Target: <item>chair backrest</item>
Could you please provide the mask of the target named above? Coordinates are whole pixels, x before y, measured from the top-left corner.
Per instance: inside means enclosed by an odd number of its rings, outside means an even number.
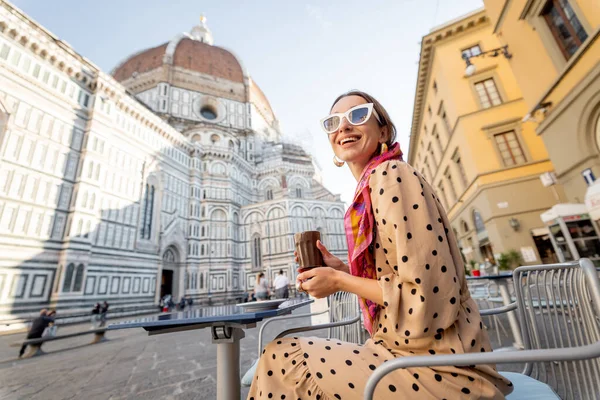
[[[337,322],[350,320],[360,315],[360,310],[356,294],[345,292],[337,292],[329,296],[329,314],[330,322]],[[362,343],[363,336],[362,333],[362,325],[360,320],[351,324],[329,328],[328,337],[333,338],[352,343]]]
[[[581,259],[580,262],[520,267],[514,270],[513,279],[518,305],[519,317],[526,349],[547,349],[583,346],[598,342],[600,338],[600,329],[598,308],[600,304],[600,285],[597,272],[593,263],[587,259]],[[596,358],[582,361],[552,362],[526,364],[525,373],[548,384],[564,399],[596,399],[600,389],[600,359]]]

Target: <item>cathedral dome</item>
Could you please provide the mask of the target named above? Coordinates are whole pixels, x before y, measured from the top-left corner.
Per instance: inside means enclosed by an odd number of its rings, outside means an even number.
[[[167,65],[205,74],[235,82],[243,83],[245,74],[241,64],[234,54],[223,48],[213,45],[213,37],[206,24],[206,18],[201,16],[201,23],[193,28],[190,33],[179,34],[170,41],[159,46],[141,51],[129,57],[113,70],[112,74],[116,80],[121,82],[139,75]]]
[[[280,133],[278,120],[266,96],[245,69],[239,58],[230,50],[214,45],[212,33],[206,24],[206,18],[201,17],[200,24],[193,27],[189,33],[180,33],[167,42],[155,47],[141,51],[132,55],[119,64],[111,73],[115,79],[123,85],[142,102],[161,115],[181,132],[190,130],[200,122],[206,124],[214,124],[241,129],[249,128],[264,135],[268,140],[278,140]]]

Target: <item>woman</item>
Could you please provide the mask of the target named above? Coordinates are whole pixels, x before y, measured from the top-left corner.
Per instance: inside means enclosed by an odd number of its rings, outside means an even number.
[[[330,116],[323,119],[322,124],[335,154],[334,161],[339,167],[345,162],[358,182],[355,197],[345,217],[350,263],[346,265],[328,252],[322,244],[318,244],[327,266],[303,272],[297,276],[299,288],[320,299],[338,291],[354,292],[359,298],[366,328],[372,335],[363,346],[315,338],[283,338],[269,344],[261,357],[248,399],[361,399],[368,376],[383,362],[402,356],[438,354],[453,354],[490,351],[490,344],[476,305],[471,298],[466,284],[461,256],[447,216],[433,190],[420,174],[402,160],[399,145],[394,143],[395,128],[384,108],[372,97],[363,92],[353,91],[341,96],[333,103]],[[441,367],[400,369],[386,376],[377,387],[374,398],[383,399],[411,396],[419,399],[466,398],[501,399],[512,390],[512,384],[497,373],[491,364],[472,367]]]
[[[269,296],[269,292],[266,279],[264,277],[264,273],[260,272],[262,273],[259,273],[257,278],[257,282],[254,289],[255,296],[258,301],[260,301],[267,300]]]

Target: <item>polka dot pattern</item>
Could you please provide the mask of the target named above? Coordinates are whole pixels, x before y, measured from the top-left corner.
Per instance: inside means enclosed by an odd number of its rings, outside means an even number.
[[[370,250],[374,253],[378,282],[382,290],[385,304],[381,306],[375,320],[372,338],[362,345],[317,338],[283,338],[269,344],[261,357],[248,399],[350,399],[361,398],[367,379],[378,366],[397,357],[409,355],[433,355],[483,351],[490,348],[489,341],[476,305],[469,295],[464,278],[461,256],[454,238],[448,235],[450,224],[441,204],[428,183],[411,167],[404,162],[389,161],[372,170],[370,176],[370,194],[376,225],[375,239]],[[470,367],[452,367],[399,369],[386,376],[379,384],[375,394],[377,400],[401,397],[428,398],[480,398],[499,399],[511,391],[510,382],[501,377],[492,366],[479,365]]]

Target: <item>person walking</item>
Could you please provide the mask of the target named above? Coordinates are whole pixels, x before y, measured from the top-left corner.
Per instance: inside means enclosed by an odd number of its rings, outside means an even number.
[[[388,113],[378,101],[364,92],[352,91],[339,96],[333,103],[329,115],[320,121],[335,155],[334,163],[341,168],[346,162],[357,182],[356,193],[345,217],[349,265],[331,254],[321,242],[317,242],[326,266],[303,271],[297,276],[298,288],[317,298],[323,298],[339,291],[354,293],[358,298],[365,326],[371,337],[363,345],[315,337],[281,337],[267,345],[259,361],[248,398],[303,399],[360,399],[371,372],[388,360],[412,355],[455,354],[490,352],[491,346],[478,309],[468,290],[462,257],[448,217],[435,191],[416,169],[403,161],[399,143],[394,143],[396,131]],[[485,364],[460,367],[444,366],[398,369],[384,377],[376,389],[374,398],[380,400],[396,398],[435,399],[504,399],[512,390],[512,383],[497,372],[494,365]]]
[[[94,307],[91,312],[92,316],[91,319],[91,323],[92,325],[90,329],[94,329],[98,327],[100,323],[101,317],[101,307],[100,303],[96,303]]]
[[[254,291],[257,301],[263,301],[268,299],[269,295],[269,291],[266,279],[264,273],[260,272],[258,275]]]
[[[101,327],[105,325],[107,318],[107,314],[109,306],[110,305],[106,302],[108,301],[104,301],[100,311],[100,324],[99,326]]]
[[[283,270],[280,270],[278,275],[275,279],[273,284],[274,286],[276,297],[279,299],[289,298],[289,284],[290,284],[289,280],[285,274]]]
[[[56,312],[51,310],[50,316],[47,309],[42,309],[39,316],[32,321],[31,327],[27,335],[26,339],[34,339],[41,338],[46,328],[54,324],[55,317]],[[21,358],[26,350],[27,344],[23,344],[20,350],[19,354],[19,358]]]

